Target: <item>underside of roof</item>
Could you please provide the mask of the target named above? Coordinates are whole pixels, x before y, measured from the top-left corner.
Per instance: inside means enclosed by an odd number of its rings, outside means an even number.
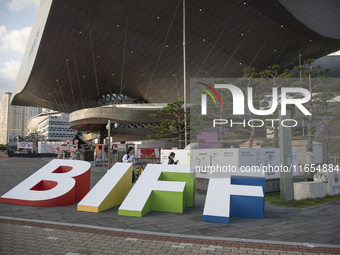
[[[155,103],[165,103],[183,98],[182,0],[103,0],[99,1],[87,0],[50,0],[50,6],[39,9],[15,87],[12,104],[43,107],[65,112],[71,112],[78,109],[98,106],[98,99],[104,94],[122,94],[135,99]],[[300,49],[302,59],[317,58],[340,49],[340,39],[328,37],[330,30],[320,33],[326,26],[336,30],[340,11],[340,2],[328,0],[322,2],[331,3],[323,12],[327,11],[328,19],[323,19],[321,14],[312,16],[316,24],[314,29],[302,23],[309,21],[305,16],[321,10],[317,9],[292,13],[284,6],[290,1],[256,0],[241,1],[229,0],[204,1],[200,0],[186,0],[186,43],[187,79],[194,77],[238,77],[244,68],[249,66],[262,70],[277,63],[282,68],[291,68],[298,64],[298,53]],[[47,16],[43,25],[39,24],[38,16]]]

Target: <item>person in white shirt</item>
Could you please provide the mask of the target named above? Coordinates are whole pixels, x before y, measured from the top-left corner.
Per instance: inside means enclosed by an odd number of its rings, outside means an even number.
[[[124,155],[122,159],[123,163],[134,163],[132,164],[136,163],[136,161],[134,155],[134,149],[133,147],[129,147],[126,154]],[[132,173],[132,183],[136,182],[135,181],[135,172],[133,168]]]
[[[123,163],[135,163],[136,161],[134,155],[134,149],[133,147],[129,147],[126,154],[124,155],[122,159]]]

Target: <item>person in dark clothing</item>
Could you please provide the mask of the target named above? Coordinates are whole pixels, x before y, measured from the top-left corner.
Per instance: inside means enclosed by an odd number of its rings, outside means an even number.
[[[174,165],[178,165],[177,164],[179,160],[175,161],[174,159],[175,157],[175,153],[173,152],[171,152],[168,158],[169,159],[168,164]]]

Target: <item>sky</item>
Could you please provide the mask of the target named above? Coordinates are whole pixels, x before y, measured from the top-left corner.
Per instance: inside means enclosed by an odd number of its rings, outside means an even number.
[[[35,17],[40,0],[0,0],[0,96],[6,92],[12,92],[20,65]]]

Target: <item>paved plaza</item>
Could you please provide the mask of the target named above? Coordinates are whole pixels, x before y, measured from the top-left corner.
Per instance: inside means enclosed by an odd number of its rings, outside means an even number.
[[[6,204],[0,203],[0,254],[104,254],[108,253],[119,254],[139,253],[148,254],[184,254],[188,253],[241,254],[280,254],[325,253],[340,254],[340,201],[306,210],[298,210],[266,205],[264,219],[231,218],[229,224],[206,222],[202,221],[205,194],[196,192],[196,206],[192,208],[187,208],[183,214],[158,212],[152,212],[141,218],[118,216],[118,207],[99,213],[81,212],[76,210],[76,204],[63,207],[36,207]],[[2,195],[50,161],[50,158],[0,158],[0,194]],[[103,167],[92,167],[91,188],[104,175],[107,169]]]
[[[262,254],[266,255],[275,254],[338,254],[339,249],[326,247],[317,247],[290,245],[285,245],[274,243],[264,243],[244,241],[229,241],[217,239],[189,238],[167,235],[157,235],[137,233],[129,231],[127,232],[108,229],[79,226],[67,224],[58,224],[37,222],[18,220],[6,220],[0,219],[0,235],[2,242],[0,249],[0,254],[64,254],[68,255],[89,254],[93,255],[98,254],[236,254]]]

